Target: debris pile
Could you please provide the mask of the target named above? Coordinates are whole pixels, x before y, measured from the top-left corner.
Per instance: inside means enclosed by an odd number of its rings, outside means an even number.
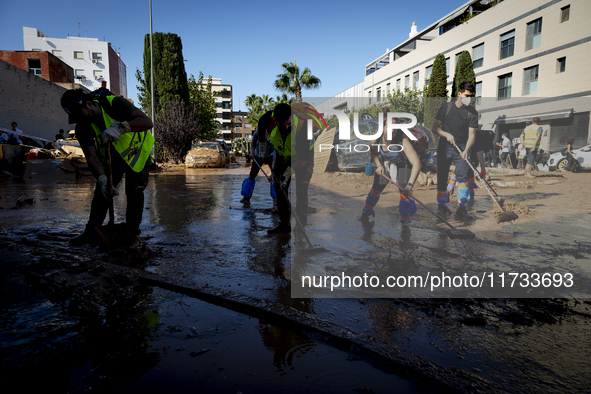
[[[513,216],[518,215],[514,218],[521,217],[525,217],[530,216],[535,214],[535,211],[531,209],[525,204],[521,203],[519,204],[509,199],[510,200],[504,200],[502,207],[505,211],[501,211],[498,206],[495,205],[493,209],[490,213],[495,217],[498,223],[501,221],[507,221],[505,220],[500,220],[503,216],[508,214]]]

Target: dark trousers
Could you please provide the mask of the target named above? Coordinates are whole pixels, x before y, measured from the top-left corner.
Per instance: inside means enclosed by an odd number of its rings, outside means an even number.
[[[263,165],[263,160],[255,156],[255,158],[251,160],[254,162],[252,163],[249,175],[249,180],[254,181],[260,171],[259,165],[261,168]]]
[[[278,154],[276,160],[273,171],[275,181],[275,188],[277,196],[277,207],[281,224],[282,223],[288,224],[290,220],[290,208],[289,203],[286,198],[289,188],[289,181],[285,182],[283,175],[287,167],[291,166],[291,162],[290,158],[285,158]],[[296,191],[296,213],[304,226],[307,225],[308,191],[310,180],[313,174],[313,158],[309,158],[304,166],[297,171],[295,175]],[[282,188],[281,184],[282,180],[287,185]]]
[[[144,207],[144,191],[148,183],[149,175],[149,169],[147,163],[142,171],[136,172],[132,170],[116,151],[111,151],[113,175],[112,176],[114,188],[120,183],[125,174],[125,192],[127,199],[126,222],[131,233],[140,234],[139,228],[141,223]],[[87,226],[91,228],[102,225],[108,212],[109,205],[109,201],[103,197],[97,183],[91,205],[90,217]]]
[[[437,188],[438,192],[446,192],[448,183],[449,171],[452,162],[454,163],[456,170],[455,169],[456,178],[458,183],[468,183],[470,168],[468,164],[460,155],[454,146],[446,144],[442,149],[441,144],[439,145],[437,159]]]
[[[566,169],[569,171],[572,171],[572,167],[575,159],[573,155],[571,155],[567,150],[566,154],[567,160],[567,165]]]
[[[501,154],[501,159],[502,163],[501,163],[503,167],[512,168],[513,168],[511,161],[510,154],[509,152],[504,152],[502,153]]]

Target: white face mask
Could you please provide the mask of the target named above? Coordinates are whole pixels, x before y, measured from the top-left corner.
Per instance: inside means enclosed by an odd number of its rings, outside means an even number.
[[[466,106],[470,105],[471,101],[471,97],[465,97],[461,99],[461,103]]]

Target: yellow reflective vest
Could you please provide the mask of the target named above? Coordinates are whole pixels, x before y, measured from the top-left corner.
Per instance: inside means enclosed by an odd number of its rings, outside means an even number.
[[[135,172],[139,172],[143,170],[146,162],[150,156],[155,140],[150,130],[139,132],[130,132],[122,134],[117,141],[112,144],[123,159]],[[105,156],[105,149],[100,138],[102,131],[93,123],[92,123],[100,148],[100,154],[103,159]],[[106,128],[110,127],[116,120],[109,116],[101,105],[101,109]],[[113,99],[117,96],[105,96],[111,106]]]
[[[323,118],[312,106],[306,103],[297,103],[291,105],[292,109],[292,124],[290,133],[284,138],[282,136],[277,126],[271,131],[269,141],[280,155],[286,158],[291,157],[292,161],[297,159],[297,148],[295,145],[295,137],[299,131],[298,128],[300,120],[305,122],[307,119],[311,119],[317,123],[321,128],[326,126]],[[313,150],[314,146],[314,141],[313,139],[309,141],[309,150]],[[291,132],[295,129],[295,133]]]
[[[534,144],[536,140],[538,135],[537,132],[540,127],[540,126],[535,124],[531,124],[525,128],[523,132],[524,136],[524,146],[529,149],[534,148]],[[535,149],[539,149],[539,148],[541,141],[541,137],[540,140],[535,147]]]

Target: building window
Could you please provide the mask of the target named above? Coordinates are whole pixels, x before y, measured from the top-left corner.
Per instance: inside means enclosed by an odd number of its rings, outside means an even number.
[[[429,65],[431,66],[426,67],[425,72],[425,86],[428,86],[429,84],[430,77],[432,72],[433,65]]]
[[[460,55],[461,57],[461,51],[459,54],[458,52],[455,56],[455,65],[457,68],[457,65],[459,61]]]
[[[81,59],[85,58],[83,56],[83,52],[81,51],[74,51],[74,59]]]
[[[102,62],[102,53],[97,52],[93,52],[92,55],[92,63],[97,64],[97,63]]]
[[[84,74],[84,70],[82,69],[75,69],[75,79],[83,80],[87,79],[86,78]]]
[[[536,66],[525,68],[524,71],[523,95],[535,94],[537,92],[538,78],[538,71],[539,69],[537,65]]]
[[[482,92],[482,82],[477,82],[475,86],[476,90],[475,95],[475,104],[477,105],[481,104]]]
[[[566,68],[566,57],[562,57],[557,59],[557,68],[556,72],[559,73],[565,72]]]
[[[534,21],[527,24],[526,37],[526,51],[539,47],[541,43],[542,21],[542,17]]]
[[[570,12],[570,5],[568,5],[566,6],[561,8],[561,14],[560,24],[569,20]]]
[[[446,75],[449,79],[450,71],[450,58],[448,58],[450,57],[446,58]]]
[[[473,69],[483,66],[484,50],[484,43],[481,44],[474,47],[473,46],[473,51],[472,55],[473,61]]]
[[[410,75],[406,75],[408,76],[405,76],[405,90],[411,89],[410,88]]]
[[[377,102],[381,102],[381,88],[377,88],[376,90],[376,94]]]
[[[419,71],[417,71],[413,73],[413,88],[416,90],[420,89],[419,88]]]
[[[36,75],[40,75],[42,74],[41,67],[41,63],[40,59],[28,59],[28,64],[29,72],[32,74]]]
[[[94,70],[93,72],[94,78],[95,80],[99,80],[103,78],[103,71],[101,70]]]
[[[387,95],[390,95],[391,93],[391,89],[390,84],[389,82],[386,86],[387,90]]]
[[[216,102],[216,108],[221,108],[222,107],[222,103],[220,102]]]
[[[512,73],[502,75],[498,77],[498,91],[497,98],[498,100],[502,100],[511,98],[512,75]]]
[[[230,102],[224,102],[223,104],[223,108],[226,109],[230,109]]]
[[[244,128],[248,129],[252,129],[252,127],[251,123],[245,123],[244,126]]]
[[[52,53],[56,57],[61,59],[62,57],[62,51],[60,50],[53,50]]]
[[[515,29],[509,32],[502,35],[501,34],[500,57],[501,60],[510,57],[514,55],[514,45]]]
[[[397,91],[400,91],[401,89],[401,79],[397,79],[396,83],[396,87]]]

